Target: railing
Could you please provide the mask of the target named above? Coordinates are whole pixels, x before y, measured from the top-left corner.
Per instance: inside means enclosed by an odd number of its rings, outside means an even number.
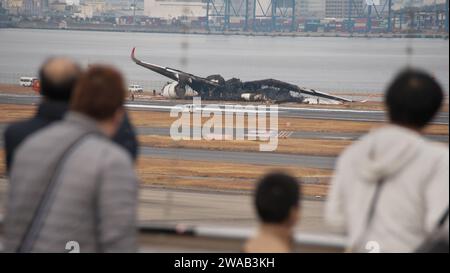
[[[181,224],[174,226],[140,224],[139,229],[140,252],[237,252],[241,251],[245,240],[253,234],[254,230],[251,228],[233,228],[213,226],[185,226]],[[294,239],[294,252],[306,252],[310,253],[315,252],[343,252],[345,248],[345,238],[334,235],[297,233]],[[3,231],[3,222],[0,218],[0,250],[1,250]]]

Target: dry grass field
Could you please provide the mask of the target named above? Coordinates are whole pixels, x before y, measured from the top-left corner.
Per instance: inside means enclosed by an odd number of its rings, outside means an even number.
[[[164,148],[191,148],[211,150],[230,151],[260,151],[260,144],[269,142],[266,141],[258,141],[244,140],[240,141],[236,140],[200,140],[196,141],[192,140],[187,140],[173,141],[170,136],[144,135],[140,135],[139,140],[140,144],[144,146],[148,146]],[[331,156],[337,156],[346,147],[351,144],[351,141],[341,140],[327,140],[309,139],[290,138],[286,139],[279,139],[277,149],[273,152],[281,153],[310,155]]]
[[[0,83],[0,92],[5,93],[25,94],[36,94],[36,92],[30,87],[24,87],[19,85],[7,84]]]
[[[272,171],[283,171],[300,178],[314,179],[318,182],[311,184],[306,183],[303,187],[304,194],[308,196],[326,196],[328,182],[332,172],[333,171],[314,168],[306,168],[294,166],[275,167],[268,165],[244,164],[237,164],[221,162],[174,160],[141,156],[136,163],[136,170],[141,183],[148,185],[171,188],[180,188],[218,190],[247,191],[252,190],[258,178],[263,174]],[[4,176],[5,172],[4,151],[0,149],[0,176]]]
[[[279,130],[301,131],[314,132],[353,132],[362,133],[383,125],[383,123],[377,122],[344,121],[333,120],[311,119],[283,117],[279,117],[278,122],[278,126]],[[130,111],[130,116],[133,122],[136,126],[149,127],[170,127],[173,122],[178,119],[177,117],[173,118],[166,112]],[[439,134],[448,135],[448,125],[431,125],[426,128],[425,132],[429,134]],[[207,118],[202,118],[202,124],[209,119]],[[248,120],[246,118],[243,124],[247,124]],[[225,124],[224,117],[221,124]],[[236,119],[232,122],[236,125]],[[269,126],[267,118],[267,129]],[[191,124],[193,123],[191,117]]]
[[[4,150],[0,149],[0,177],[4,175],[5,175],[6,171],[5,155]]]
[[[305,178],[309,179],[313,178],[317,180],[317,183],[311,184],[305,184],[304,189],[305,194],[313,196],[318,195],[322,196],[326,195],[327,183],[331,175],[331,170],[327,170],[312,168],[306,168],[294,166],[275,167],[269,165],[239,164],[220,162],[176,160],[146,157],[140,157],[137,163],[137,172],[142,182],[146,184],[167,187],[204,188],[215,190],[236,190],[241,191],[252,190],[258,178],[263,174],[272,171],[284,171],[300,179]]]

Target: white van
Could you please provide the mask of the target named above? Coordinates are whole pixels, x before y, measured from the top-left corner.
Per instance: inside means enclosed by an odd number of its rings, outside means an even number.
[[[131,92],[138,93],[142,93],[143,91],[143,90],[142,86],[136,84],[132,84],[131,86],[130,84],[128,90]]]
[[[21,77],[19,82],[21,86],[27,87],[31,87],[33,83],[34,80],[38,80],[37,79],[36,77]]]

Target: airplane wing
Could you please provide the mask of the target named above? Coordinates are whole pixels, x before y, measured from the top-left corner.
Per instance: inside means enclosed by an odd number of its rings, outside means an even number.
[[[311,89],[304,88],[300,88],[302,93],[315,96],[324,98],[329,99],[335,100],[343,102],[354,102],[353,100],[342,97],[329,94]]]
[[[265,79],[267,80],[262,80],[246,82],[245,81],[244,86],[249,87],[254,89],[259,88],[263,86],[271,86],[291,91],[297,92],[301,94],[305,94],[328,99],[344,102],[353,102],[353,100],[338,96],[336,96],[326,93],[314,90],[315,89],[302,88],[296,85],[285,82],[279,80],[271,79]]]
[[[135,48],[133,48],[131,54],[131,58],[136,64],[146,68],[171,79],[175,81],[181,81],[188,80],[187,85],[193,84],[197,84],[199,83],[208,85],[212,87],[218,86],[218,83],[208,80],[208,79],[197,76],[175,69],[145,62],[142,61],[136,58],[135,53]]]

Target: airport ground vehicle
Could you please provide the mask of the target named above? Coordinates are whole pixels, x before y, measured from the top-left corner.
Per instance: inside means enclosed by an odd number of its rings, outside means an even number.
[[[130,84],[128,89],[130,92],[137,93],[142,93],[143,91],[143,90],[142,86],[136,84],[132,84],[131,86]]]
[[[20,77],[19,84],[24,87],[32,87],[33,85],[33,81],[35,81],[38,79],[35,77]]]

